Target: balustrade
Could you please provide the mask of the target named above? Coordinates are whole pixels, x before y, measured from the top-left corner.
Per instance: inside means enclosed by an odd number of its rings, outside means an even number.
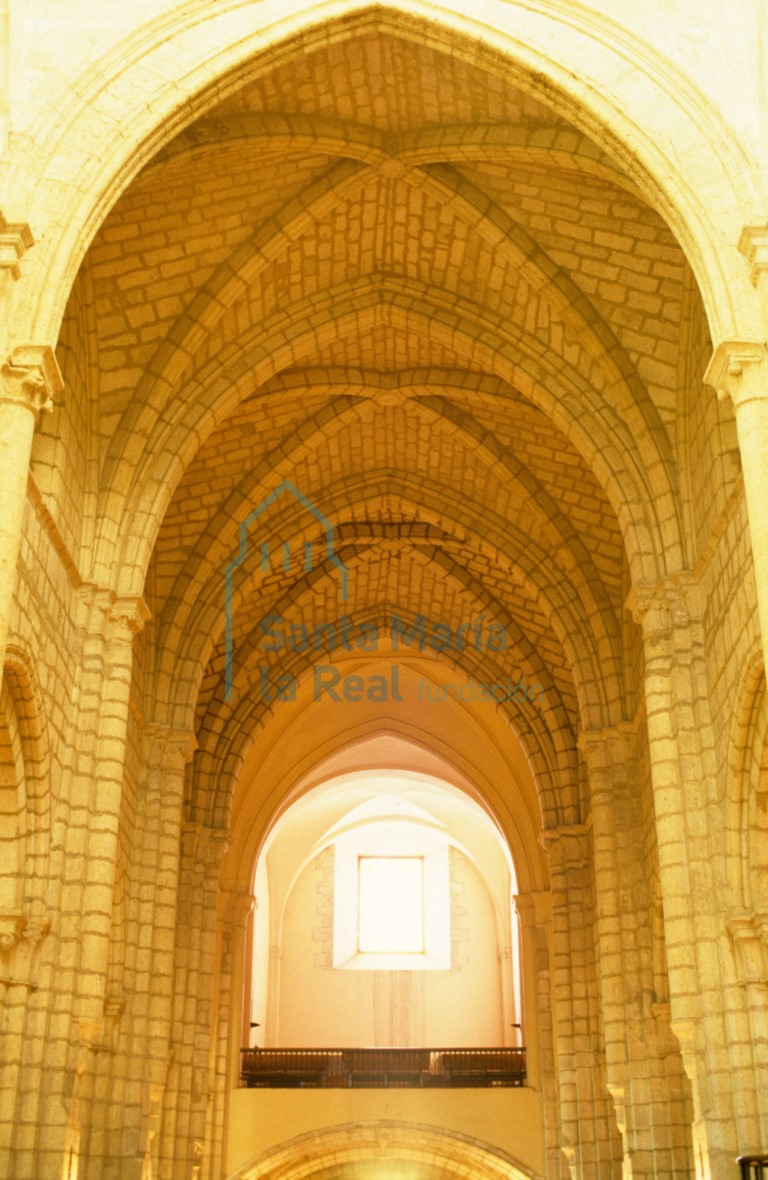
[[[352,1087],[375,1088],[442,1087],[518,1087],[526,1084],[525,1048],[455,1048],[443,1049],[421,1048],[287,1049],[247,1049],[242,1051],[241,1084],[250,1088],[339,1088]]]

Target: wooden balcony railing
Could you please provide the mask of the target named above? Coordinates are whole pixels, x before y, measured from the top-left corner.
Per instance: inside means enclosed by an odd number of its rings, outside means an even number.
[[[757,1153],[759,1154],[743,1155],[737,1158],[737,1162],[740,1166],[740,1175],[743,1180],[768,1180],[768,1153]]]
[[[305,1049],[275,1049],[246,1049],[242,1051],[241,1085],[251,1088],[325,1088],[520,1087],[526,1083],[525,1048],[412,1049],[408,1048]]]

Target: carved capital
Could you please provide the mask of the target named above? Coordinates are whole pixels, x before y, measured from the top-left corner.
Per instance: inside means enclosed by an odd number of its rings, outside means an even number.
[[[214,829],[198,823],[189,822],[183,825],[182,834],[182,845],[184,856],[207,868],[218,869],[225,856],[229,846],[230,832],[225,829]]]
[[[228,850],[230,837],[230,831],[213,829],[204,829],[198,845],[198,857],[206,867],[218,869]]]
[[[195,734],[191,731],[172,728],[156,724],[150,724],[145,728],[143,736],[147,761],[164,769],[182,771],[193,757],[198,744]]]
[[[110,639],[131,643],[135,635],[141,631],[146,621],[151,617],[151,613],[144,599],[140,597],[117,598],[112,601],[109,611],[110,627]]]
[[[99,1019],[81,1019],[77,1022],[78,1062],[78,1070],[82,1070],[87,1065],[87,1055],[93,1051],[98,1051],[101,1046],[101,1041],[103,1029],[103,1022]]]
[[[540,842],[549,855],[552,869],[582,866],[590,862],[591,854],[591,825],[587,823],[559,827],[554,829],[545,829],[540,836]]]
[[[53,407],[53,398],[63,390],[63,380],[53,350],[47,346],[28,345],[15,348],[0,369],[0,402],[13,405],[31,411],[36,418],[40,412],[49,412]]]
[[[84,637],[110,643],[131,645],[135,635],[141,631],[146,621],[152,616],[144,599],[138,596],[118,596],[112,589],[85,582],[78,590],[78,625]]]
[[[700,1023],[698,1017],[685,1017],[673,1018],[670,1022],[671,1029],[678,1043],[686,1071],[690,1080],[695,1083],[697,1071],[696,1064],[701,1047],[701,1038]]]
[[[700,596],[698,584],[690,571],[681,571],[664,579],[654,586],[644,585],[632,587],[625,604],[635,621],[641,625],[646,636],[669,633],[676,628],[685,627],[701,618]]]
[[[25,223],[7,223],[0,213],[0,270],[8,271],[14,280],[19,279],[21,272],[19,261],[25,252],[34,244],[34,240],[29,225]]]
[[[758,400],[768,401],[768,349],[765,343],[725,341],[716,348],[704,376],[704,381],[715,389],[719,400],[730,399],[737,411],[745,404]]]
[[[102,636],[104,632],[105,621],[108,617],[113,596],[109,590],[102,588],[91,582],[84,582],[77,588],[77,628],[83,638]]]

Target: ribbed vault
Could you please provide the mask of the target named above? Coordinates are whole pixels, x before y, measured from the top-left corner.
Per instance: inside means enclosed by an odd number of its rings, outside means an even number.
[[[263,737],[301,723],[320,737],[329,720],[311,696],[316,666],[333,661],[345,675],[387,676],[400,659],[407,684],[523,681],[534,694],[467,707],[480,731],[521,751],[545,827],[585,818],[577,735],[628,721],[635,713],[632,632],[623,606],[631,585],[651,585],[688,564],[680,478],[678,388],[686,363],[679,317],[704,322],[684,255],[627,160],[557,96],[489,57],[441,47],[410,25],[370,16],[296,55],[291,43],[198,102],[122,194],[92,243],[85,270],[99,344],[100,440],[93,578],[129,596],[143,592],[152,614],[143,645],[140,712],[154,722],[194,731],[197,749],[186,792],[189,818],[227,828],[239,775]],[[271,616],[313,632],[342,614],[336,571],[296,499],[281,497],[264,516],[237,564],[224,617],[225,571],[244,540],[241,523],[286,480],[332,522],[351,588],[342,608],[352,627],[378,631],[376,650],[265,648],[264,618]],[[481,618],[504,630],[504,649],[457,643],[399,652],[390,635],[393,617],[416,631],[424,618],[455,636]],[[395,730],[413,721],[413,702],[389,701],[380,721]],[[290,700],[265,691],[281,675],[295,687]],[[262,557],[266,537],[295,558]],[[311,569],[297,558],[312,547]]]

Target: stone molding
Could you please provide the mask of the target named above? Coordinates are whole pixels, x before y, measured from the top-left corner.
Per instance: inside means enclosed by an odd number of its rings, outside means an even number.
[[[768,984],[768,912],[754,912],[737,915],[727,923],[727,929],[733,949],[736,968],[740,984]]]
[[[591,861],[591,820],[585,823],[544,830],[540,835],[540,843],[549,855],[551,866],[561,868],[583,866]]]
[[[253,895],[236,892],[224,892],[222,896],[225,903],[224,921],[235,927],[240,926],[244,928],[256,907],[256,900]]]
[[[547,890],[540,890],[515,895],[513,900],[523,929],[532,928],[536,926],[546,927],[551,920],[551,892]]]
[[[8,271],[14,280],[19,279],[21,274],[20,260],[26,251],[34,245],[34,239],[28,224],[24,223],[8,223],[0,213],[0,271]]]
[[[624,722],[601,730],[583,730],[578,734],[577,745],[585,760],[588,770],[597,769],[609,770],[614,767],[624,765],[633,755],[639,729],[635,722]]]
[[[738,249],[746,258],[750,265],[750,277],[753,285],[757,285],[760,275],[768,270],[768,226],[747,226],[742,230],[738,243]]]

